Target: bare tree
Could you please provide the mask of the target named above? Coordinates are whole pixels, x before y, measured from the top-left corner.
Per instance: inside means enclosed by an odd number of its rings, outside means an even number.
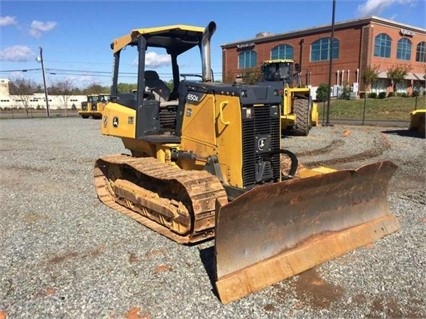
[[[245,84],[257,84],[261,77],[261,71],[256,68],[249,68],[251,69],[247,69],[242,72],[242,82]]]
[[[378,66],[374,66],[368,65],[363,69],[362,75],[362,79],[365,86],[365,91],[367,91],[367,89],[371,90],[371,84],[377,81],[378,80],[378,76],[380,71]]]
[[[110,91],[110,88],[101,86],[101,85],[94,83],[92,84],[91,84],[83,90],[83,93],[87,95],[92,94],[100,94],[105,93]]]
[[[387,75],[389,79],[390,78],[394,94],[395,92],[396,94],[396,85],[402,81],[405,80],[405,77],[412,68],[411,66],[407,65],[395,65],[388,69]]]
[[[19,78],[12,80],[9,84],[9,94],[18,96],[23,107],[26,113],[26,116],[29,117],[29,112],[30,100],[32,96],[36,91],[37,90],[37,86],[35,82],[31,80],[27,80],[23,78]]]
[[[376,66],[367,65],[363,70],[362,75],[362,79],[365,87],[364,98],[363,114],[362,121],[362,125],[364,125],[367,96],[367,88],[371,90],[371,84],[377,81],[379,73],[379,68],[380,67]]]
[[[58,81],[53,84],[49,89],[49,92],[54,95],[56,95],[60,97],[60,106],[65,108],[65,112],[67,116],[68,102],[69,100],[73,91],[73,85],[71,81],[69,80],[61,80],[63,81]]]

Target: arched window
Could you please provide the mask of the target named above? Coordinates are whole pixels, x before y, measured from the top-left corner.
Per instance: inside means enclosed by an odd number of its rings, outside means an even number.
[[[421,62],[425,63],[426,61],[426,43],[425,41],[418,43],[416,50],[416,60],[417,62]]]
[[[406,38],[403,38],[399,40],[397,44],[397,59],[404,60],[410,60],[411,58],[411,52],[412,44],[410,40]]]
[[[329,38],[322,38],[312,43],[311,48],[311,60],[312,62],[316,61],[320,61],[329,60],[330,58],[330,43],[331,39]],[[332,58],[336,60],[339,56],[339,40],[335,39],[333,41],[332,54]]]
[[[271,59],[293,59],[294,53],[293,47],[289,45],[278,45],[271,50]]]
[[[381,57],[390,58],[391,54],[391,39],[387,34],[381,33],[383,34],[380,34],[375,37],[374,56],[379,57]]]
[[[241,69],[252,68],[256,66],[257,60],[257,53],[254,51],[252,50],[248,50],[250,51],[244,51],[239,54],[239,62],[238,68]]]

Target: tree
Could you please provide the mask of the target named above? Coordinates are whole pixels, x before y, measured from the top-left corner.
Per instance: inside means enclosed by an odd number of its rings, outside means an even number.
[[[10,95],[14,95],[18,96],[26,113],[27,118],[28,117],[29,109],[29,103],[32,95],[36,92],[37,86],[35,82],[31,80],[27,80],[23,78],[19,78],[12,80],[9,84],[9,91]]]
[[[91,84],[83,90],[83,94],[87,95],[92,94],[99,94],[111,92],[109,87],[104,87],[98,84],[94,83],[93,83]]]
[[[61,106],[65,108],[65,112],[67,116],[68,102],[71,96],[73,90],[73,86],[71,81],[69,80],[61,80],[63,81],[58,81],[52,85],[49,89],[49,91],[52,95],[56,95],[60,96],[60,102]]]
[[[365,91],[369,90],[371,90],[371,84],[377,81],[378,80],[379,70],[379,66],[374,66],[368,65],[363,69],[362,74],[362,80],[365,86]],[[367,95],[366,92],[365,93],[365,95]]]
[[[123,93],[127,93],[132,92],[135,90],[137,90],[137,84],[125,83],[118,83],[117,87],[119,92]]]
[[[248,84],[250,85],[258,83],[261,76],[260,70],[259,70],[256,68],[249,68],[251,69],[246,69],[246,70],[242,72],[242,81],[244,84]]]
[[[371,90],[371,84],[377,81],[379,73],[379,68],[380,67],[376,66],[367,65],[363,70],[362,75],[362,79],[365,87],[364,98],[363,114],[362,121],[362,125],[364,125],[365,119],[365,114],[367,98],[367,88]]]
[[[388,69],[387,75],[389,79],[390,78],[394,94],[395,92],[396,94],[396,85],[400,82],[404,80],[409,71],[411,71],[412,67],[408,65],[395,65]]]

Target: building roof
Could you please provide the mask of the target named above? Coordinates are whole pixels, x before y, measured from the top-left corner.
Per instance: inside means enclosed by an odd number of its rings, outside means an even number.
[[[253,38],[222,44],[221,47],[224,48],[234,47],[240,45],[255,44],[277,40],[281,40],[287,38],[292,38],[314,33],[321,32],[331,31],[331,23],[326,25],[322,25],[299,30],[276,34],[255,37]],[[372,23],[372,22],[379,23],[408,30],[426,34],[426,29],[401,23],[395,21],[382,18],[375,16],[369,16],[358,19],[347,20],[342,22],[335,23],[334,26],[335,29],[340,29],[354,26],[365,25]],[[260,32],[256,35],[263,34],[270,34],[265,32]]]

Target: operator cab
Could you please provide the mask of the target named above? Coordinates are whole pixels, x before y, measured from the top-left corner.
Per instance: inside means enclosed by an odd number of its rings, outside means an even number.
[[[294,61],[289,59],[279,59],[277,60],[269,60],[264,62],[261,68],[262,77],[261,82],[282,82],[284,85],[287,84],[291,86],[295,76],[300,72],[300,68],[298,63],[294,63]]]
[[[199,64],[199,69],[202,70],[201,82],[212,82],[210,55],[210,39],[216,28],[216,24],[211,21],[206,28],[184,25],[177,25],[153,28],[135,29],[129,34],[115,40],[111,45],[114,55],[113,83],[111,89],[111,101],[136,110],[136,137],[151,142],[178,142],[180,138],[180,133],[187,90],[187,84],[181,84],[181,77],[178,60],[182,60],[181,64],[190,62],[192,66]],[[168,81],[163,80],[162,76],[168,77]],[[138,83],[132,86],[125,83]]]

